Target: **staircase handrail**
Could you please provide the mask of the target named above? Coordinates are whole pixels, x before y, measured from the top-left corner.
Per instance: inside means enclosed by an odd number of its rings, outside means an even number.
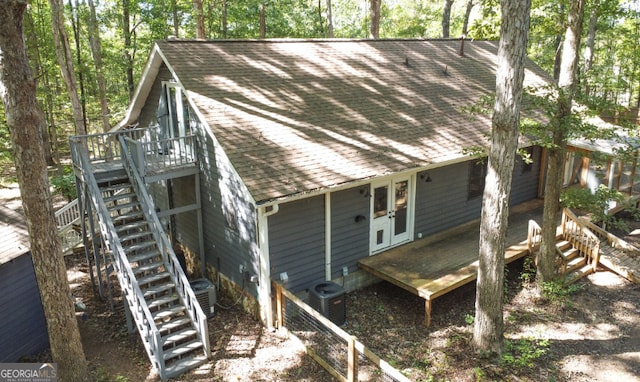
[[[542,229],[538,223],[534,220],[529,220],[528,224],[527,247],[530,253],[535,252],[539,247],[541,242],[542,234]]]
[[[133,136],[139,138],[145,137],[149,135],[151,129],[145,128],[133,128],[118,131],[116,132],[98,133],[75,136],[69,138],[72,145],[84,148],[87,152],[87,158],[89,162],[100,161],[108,161],[120,159],[121,155],[120,150],[120,146],[117,141],[117,137],[122,135]]]
[[[198,328],[198,334],[203,344],[206,356],[210,357],[210,348],[208,334],[208,327],[207,318],[198,301],[184,273],[169,241],[166,235],[160,233],[164,231],[155,211],[154,205],[146,190],[145,184],[137,170],[130,152],[127,147],[127,143],[124,136],[120,136],[121,151],[123,155],[123,164],[128,174],[147,222],[165,262],[168,265],[167,270],[170,274],[172,281],[176,284],[176,288],[190,318]]]
[[[564,207],[563,211],[561,224],[563,236],[587,259],[587,262],[591,264],[594,271],[596,270],[599,262],[600,252],[600,240],[597,235],[592,232],[570,209]]]
[[[160,332],[155,324],[153,317],[145,301],[144,296],[138,284],[123,247],[116,233],[116,229],[111,219],[107,218],[110,214],[102,198],[97,182],[90,169],[88,154],[84,149],[77,145],[72,144],[71,149],[74,163],[80,163],[81,167],[86,170],[81,172],[84,182],[88,188],[91,200],[97,213],[98,223],[107,244],[111,249],[114,259],[113,263],[116,268],[116,273],[121,285],[124,298],[127,300],[131,313],[135,320],[137,328],[142,338],[145,349],[155,368],[160,371],[165,369],[164,360],[162,356],[162,345]]]
[[[635,246],[631,244],[619,237],[605,230],[592,222],[586,217],[579,217],[580,221],[599,237],[607,241],[608,244],[613,248],[621,250],[625,252],[630,252],[636,254],[640,254],[640,250]]]

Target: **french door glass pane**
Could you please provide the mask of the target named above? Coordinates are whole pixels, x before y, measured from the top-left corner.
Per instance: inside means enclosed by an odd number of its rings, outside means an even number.
[[[408,186],[408,181],[403,181],[395,183],[395,209],[394,230],[394,234],[397,235],[405,233],[407,230],[407,208]]]

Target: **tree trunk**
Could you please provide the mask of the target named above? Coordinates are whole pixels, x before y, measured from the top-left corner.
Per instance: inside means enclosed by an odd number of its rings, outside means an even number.
[[[327,10],[326,14],[327,20],[327,36],[328,38],[332,38],[334,37],[333,24],[332,9],[332,5],[331,0],[326,0],[326,4]]]
[[[194,13],[194,17],[196,25],[196,39],[206,39],[205,28],[205,20],[204,15],[203,0],[193,0]]]
[[[110,114],[107,96],[106,83],[103,72],[102,52],[100,35],[97,21],[95,5],[93,0],[88,0],[89,11],[88,28],[88,34],[91,52],[94,63],[94,67],[96,71],[96,76],[98,87],[98,93],[100,105],[103,129],[104,133],[110,131]]]
[[[588,73],[591,69],[593,63],[595,48],[595,38],[597,29],[598,13],[598,9],[597,4],[593,4],[590,14],[587,36],[584,55],[584,70],[583,74],[584,82],[584,94],[589,95],[590,91],[588,79]]]
[[[568,18],[568,27],[565,35],[558,87],[558,102],[555,114],[550,123],[553,137],[553,146],[549,150],[549,156],[546,176],[542,232],[542,238],[538,262],[537,279],[538,285],[555,279],[556,275],[554,263],[556,254],[555,241],[555,236],[559,210],[560,206],[559,201],[566,144],[567,133],[571,127],[571,106],[575,89],[575,77],[579,59],[578,50],[580,46],[580,41],[585,0],[577,0],[571,2]]]
[[[562,54],[562,36],[559,32],[556,36],[554,43],[555,49],[554,68],[553,73],[553,77],[557,84],[557,82],[560,74],[560,70]],[[565,14],[565,8],[564,3],[559,3],[559,9],[558,18],[559,30],[563,29],[562,27]]]
[[[3,10],[0,14],[0,93],[4,106],[7,124],[10,131],[19,184],[30,237],[32,258],[46,318],[53,361],[57,363],[59,368],[59,377],[61,381],[80,381],[86,379],[88,371],[65,269],[61,246],[56,227],[40,133],[44,121],[37,103],[35,83],[31,73],[25,49],[23,33],[23,16],[28,2],[16,0],[0,0],[0,6]]]
[[[468,0],[467,4],[464,18],[463,22],[462,35],[463,39],[467,35],[468,31],[468,26],[471,12],[474,5],[473,0]]]
[[[442,22],[442,37],[445,38],[449,38],[450,36],[450,20],[451,10],[454,0],[445,0],[443,11]]]
[[[228,13],[227,0],[222,0],[222,36],[225,40],[228,36]]]
[[[379,32],[381,12],[381,6],[382,0],[370,0],[370,38],[379,39]]]
[[[262,39],[266,38],[266,6],[264,2],[259,3],[259,28],[260,38]]]
[[[77,10],[73,6],[72,0],[69,0],[69,6],[72,12],[73,17],[71,19],[72,28],[74,35],[75,44],[76,50],[76,60],[78,71],[78,81],[80,92],[81,108],[83,124],[86,128],[87,124],[86,105],[86,97],[84,85],[84,76],[83,78],[84,68],[82,63],[80,43],[79,18]]]
[[[503,349],[503,320],[504,256],[512,178],[519,132],[520,113],[529,25],[531,0],[503,0],[501,3],[502,17],[498,58],[499,66],[496,72],[496,97],[492,122],[492,138],[488,158],[488,165],[482,204],[479,246],[479,264],[477,281],[476,308],[473,337],[473,346],[480,351],[501,354]]]
[[[84,135],[87,133],[84,121],[80,99],[78,95],[75,75],[68,36],[64,27],[64,17],[62,0],[49,0],[51,12],[53,37],[57,59],[69,94],[73,115],[76,135]]]
[[[170,0],[171,14],[172,14],[173,32],[175,38],[179,38],[180,36],[180,18],[179,16],[177,0]]]
[[[124,42],[124,56],[126,64],[126,69],[127,87],[129,94],[129,99],[132,100],[134,89],[135,88],[133,72],[133,58],[131,52],[133,48],[131,41],[131,34],[132,34],[130,22],[130,5],[129,0],[122,0],[122,30]]]

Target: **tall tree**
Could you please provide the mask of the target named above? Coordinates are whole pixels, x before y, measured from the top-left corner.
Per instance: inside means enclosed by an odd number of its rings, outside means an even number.
[[[462,34],[463,38],[467,36],[468,30],[469,21],[472,9],[473,9],[474,4],[474,0],[468,0],[465,11],[465,13],[463,21]]]
[[[36,99],[36,88],[27,57],[23,34],[23,17],[27,4],[27,0],[0,0],[0,6],[3,10],[0,14],[0,96],[3,102],[7,124],[10,131],[18,179],[30,237],[32,258],[46,318],[53,361],[59,364],[60,380],[69,381],[81,381],[86,377],[88,369],[75,316],[60,243],[55,222],[46,166],[40,133],[44,120]]]
[[[193,0],[193,11],[196,27],[196,39],[206,39],[205,28],[205,18],[203,4],[203,0]]]
[[[442,14],[442,37],[445,38],[449,38],[450,36],[450,26],[451,10],[454,0],[445,0],[445,1]]]
[[[103,72],[102,46],[96,13],[95,5],[93,0],[88,0],[89,11],[88,26],[88,33],[90,48],[92,54],[98,87],[98,94],[100,105],[102,123],[104,132],[110,131],[110,116],[109,105],[107,97],[107,91],[105,78]]]
[[[568,22],[562,52],[561,66],[558,84],[558,93],[557,108],[550,124],[553,143],[548,150],[548,161],[546,173],[544,207],[542,229],[542,238],[538,261],[537,281],[539,285],[555,279],[556,275],[554,263],[556,252],[556,228],[560,204],[559,200],[562,181],[563,167],[567,136],[572,126],[572,112],[571,108],[575,89],[575,78],[578,64],[580,43],[585,0],[576,0],[571,2],[568,14]]]
[[[70,97],[72,111],[73,115],[76,134],[83,135],[87,133],[80,99],[78,95],[77,86],[72,56],[67,33],[65,29],[64,7],[61,0],[49,0],[51,14],[53,34],[57,60]]]
[[[124,47],[123,47],[126,69],[127,88],[129,93],[129,99],[132,100],[135,85],[134,81],[133,66],[133,54],[131,53],[134,49],[132,42],[132,36],[134,32],[131,28],[130,11],[131,4],[129,0],[122,0],[122,4],[121,31],[123,35]]]
[[[333,38],[334,36],[333,26],[332,5],[331,0],[326,0],[326,4],[327,10],[326,9],[327,27],[327,37],[329,38]]]
[[[473,340],[474,347],[480,351],[501,354],[503,350],[503,312],[504,256],[512,178],[519,132],[520,114],[529,26],[531,0],[501,0],[502,20],[498,53],[498,67],[496,71],[496,96],[492,121],[491,143],[488,156],[487,172],[482,204],[479,246],[479,259]]]
[[[370,0],[370,38],[376,39],[380,38],[379,34],[381,13],[381,6],[382,0]]]
[[[264,1],[261,1],[259,5],[259,24],[260,38],[262,39],[266,38],[266,5]]]

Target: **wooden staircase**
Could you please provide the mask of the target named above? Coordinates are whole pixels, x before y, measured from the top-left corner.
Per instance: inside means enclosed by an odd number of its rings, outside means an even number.
[[[119,155],[109,158],[110,166],[115,169],[97,176],[92,163],[105,163],[104,158],[92,158],[85,141],[92,136],[79,137],[77,144],[72,139],[72,153],[77,177],[82,189],[81,197],[92,206],[109,260],[119,281],[129,324],[132,320],[152,364],[163,380],[176,376],[207,361],[210,355],[207,318],[186,277],[158,218],[145,184],[136,168],[123,136],[114,136],[109,139],[109,149],[119,151]]]
[[[566,208],[564,208],[562,215],[561,223],[557,230],[555,247],[556,249],[556,259],[555,263],[558,275],[568,284],[573,283],[590,274],[595,272],[598,266],[601,241],[573,212]],[[536,253],[539,248],[542,230],[539,225],[534,221],[530,221],[528,232],[528,246],[531,253]]]

